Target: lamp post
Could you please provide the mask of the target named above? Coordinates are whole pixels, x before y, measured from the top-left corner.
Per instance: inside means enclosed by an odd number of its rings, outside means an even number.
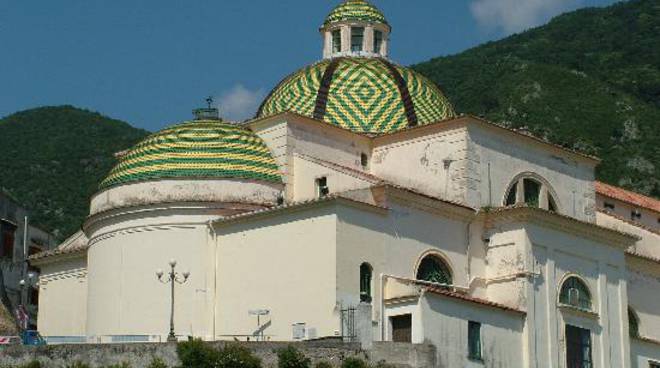
[[[21,291],[21,303],[17,311],[17,316],[20,323],[22,329],[25,330],[29,327],[29,315],[27,307],[30,301],[29,298],[29,290],[33,288],[38,288],[39,284],[38,279],[34,273],[30,272],[27,275],[27,279],[20,279],[19,284]]]
[[[190,272],[184,272],[180,275],[174,270],[177,264],[176,260],[173,259],[169,261],[170,270],[165,278],[164,276],[164,272],[160,269],[156,271],[156,275],[159,281],[164,284],[170,283],[171,289],[171,297],[170,320],[170,327],[169,334],[167,338],[167,342],[177,342],[176,336],[174,330],[174,300],[175,296],[174,291],[175,287],[175,283],[182,284],[188,281],[190,276]]]

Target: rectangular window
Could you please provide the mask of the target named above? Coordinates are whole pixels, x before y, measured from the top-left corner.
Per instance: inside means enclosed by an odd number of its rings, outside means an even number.
[[[482,360],[482,353],[481,330],[481,323],[469,321],[468,326],[468,358],[472,360]]]
[[[604,205],[604,207],[606,210],[613,211],[615,210],[615,205],[613,203],[605,202]]]
[[[566,325],[565,335],[566,333],[566,346],[567,368],[593,368],[592,355],[591,334],[590,330],[584,329],[569,325]]]
[[[374,33],[374,53],[378,53],[379,55],[382,51],[383,39],[383,32],[381,31],[375,30]]]
[[[323,177],[316,179],[316,183],[317,197],[320,198],[327,196],[329,193],[329,188],[327,182],[327,177]]]
[[[641,220],[642,216],[641,212],[640,211],[635,209],[631,211],[631,220],[633,221],[637,221]]]
[[[364,32],[364,28],[362,27],[352,27],[351,30],[351,51],[358,52],[363,50]]]
[[[332,47],[333,53],[336,53],[341,52],[342,47],[341,44],[341,31],[339,30],[336,30],[332,31]]]

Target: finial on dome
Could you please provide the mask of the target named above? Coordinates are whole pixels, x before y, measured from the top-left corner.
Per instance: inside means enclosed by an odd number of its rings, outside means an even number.
[[[207,104],[207,108],[203,108],[193,109],[193,113],[195,120],[222,120],[219,116],[219,109],[212,107],[214,100],[212,96],[208,96],[205,100]]]

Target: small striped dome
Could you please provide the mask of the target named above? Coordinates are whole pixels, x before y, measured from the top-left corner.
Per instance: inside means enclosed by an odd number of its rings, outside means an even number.
[[[100,185],[100,190],[113,186],[156,179],[177,178],[197,178],[201,179],[220,178],[245,179],[281,183],[281,179],[275,162],[263,140],[250,131],[218,120],[196,120],[172,126],[151,135],[128,151]]]
[[[353,20],[387,24],[387,21],[383,13],[377,8],[375,6],[364,0],[347,0],[332,10],[325,20],[324,25],[342,21]]]
[[[298,71],[286,78],[270,93],[259,109],[256,117],[261,118],[288,111],[294,112],[333,124],[342,128],[361,133],[372,133],[376,134],[393,132],[417,125],[425,125],[450,118],[456,115],[449,101],[434,83],[413,70],[393,64],[382,58],[341,57],[321,61]]]

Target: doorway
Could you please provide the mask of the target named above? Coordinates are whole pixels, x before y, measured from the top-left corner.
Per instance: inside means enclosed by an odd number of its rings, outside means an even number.
[[[409,314],[402,315],[390,317],[390,320],[392,328],[392,341],[395,342],[412,343],[412,316],[413,315]]]

